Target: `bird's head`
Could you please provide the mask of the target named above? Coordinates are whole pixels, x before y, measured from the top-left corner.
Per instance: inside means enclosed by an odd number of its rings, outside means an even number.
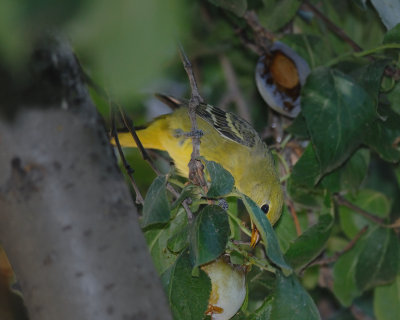
[[[271,158],[263,158],[261,163],[250,168],[244,173],[243,178],[236,183],[238,190],[250,197],[261,209],[266,214],[272,226],[276,223],[281,215],[284,197],[283,196],[283,191],[275,168]]]
[[[272,226],[277,222],[281,215],[283,203],[283,192],[280,184],[277,178],[264,183],[255,184],[248,193],[248,195],[261,209],[266,215]]]

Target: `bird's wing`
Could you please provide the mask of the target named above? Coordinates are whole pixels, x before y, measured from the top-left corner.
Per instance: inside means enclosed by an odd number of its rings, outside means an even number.
[[[216,107],[202,103],[197,106],[196,114],[215,128],[220,135],[230,140],[251,148],[256,144],[256,140],[258,137],[257,133],[248,122],[229,112],[226,112]],[[161,94],[157,94],[156,97],[173,109],[188,105],[188,101]]]
[[[226,112],[220,109],[207,104],[200,104],[196,110],[196,114],[215,128],[219,133],[219,134],[228,139],[248,147],[252,148],[255,144],[258,136],[256,132],[248,122],[240,118],[234,114],[229,112]]]

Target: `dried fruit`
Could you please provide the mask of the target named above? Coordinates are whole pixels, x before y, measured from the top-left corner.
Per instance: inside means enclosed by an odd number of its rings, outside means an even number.
[[[310,72],[307,62],[288,46],[280,42],[276,41],[272,45],[268,54],[266,54],[259,59],[256,68],[256,83],[260,93],[263,98],[271,108],[280,113],[290,117],[296,117],[300,111],[300,89],[304,84],[307,77]]]

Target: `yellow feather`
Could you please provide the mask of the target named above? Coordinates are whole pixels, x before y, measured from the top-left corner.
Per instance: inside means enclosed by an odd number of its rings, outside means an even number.
[[[196,116],[199,129],[203,131],[200,147],[200,154],[208,160],[218,162],[234,176],[236,188],[248,196],[260,206],[268,204],[270,209],[267,216],[273,225],[280,217],[283,200],[283,194],[273,160],[266,146],[257,135],[252,147],[233,141],[222,134],[211,123],[216,121],[214,114],[210,114],[208,121]],[[189,132],[191,128],[187,108],[181,107],[170,114],[157,118],[145,128],[137,131],[140,140],[145,148],[157,149],[167,151],[173,160],[178,171],[184,176],[188,176],[188,165],[192,150],[192,140],[182,133]],[[120,133],[118,136],[123,147],[137,147],[129,133]],[[242,133],[231,123],[236,119],[227,114],[226,121],[233,130],[229,133],[243,139]]]

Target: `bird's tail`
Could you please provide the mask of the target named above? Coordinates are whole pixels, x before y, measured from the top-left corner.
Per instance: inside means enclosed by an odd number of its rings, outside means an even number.
[[[162,116],[150,123],[147,127],[135,130],[137,134],[140,141],[144,148],[151,149],[166,150],[162,143],[162,135],[166,134],[167,120]],[[130,132],[118,132],[118,138],[120,143],[122,147],[132,147],[136,149],[137,145],[135,141]],[[114,137],[111,138],[111,144],[115,145]]]
[[[149,125],[144,128],[137,129],[136,132],[144,148],[151,149],[165,150],[165,147],[162,142],[169,138],[164,136],[169,133],[168,123],[168,119],[166,115],[162,115],[153,120]],[[154,95],[162,102],[168,106],[173,110],[177,109],[186,103],[188,103],[184,100],[178,99],[174,97],[158,93]],[[122,147],[137,147],[136,143],[132,136],[130,132],[119,132],[118,135],[119,141]],[[112,136],[111,143],[115,146],[115,141]]]

